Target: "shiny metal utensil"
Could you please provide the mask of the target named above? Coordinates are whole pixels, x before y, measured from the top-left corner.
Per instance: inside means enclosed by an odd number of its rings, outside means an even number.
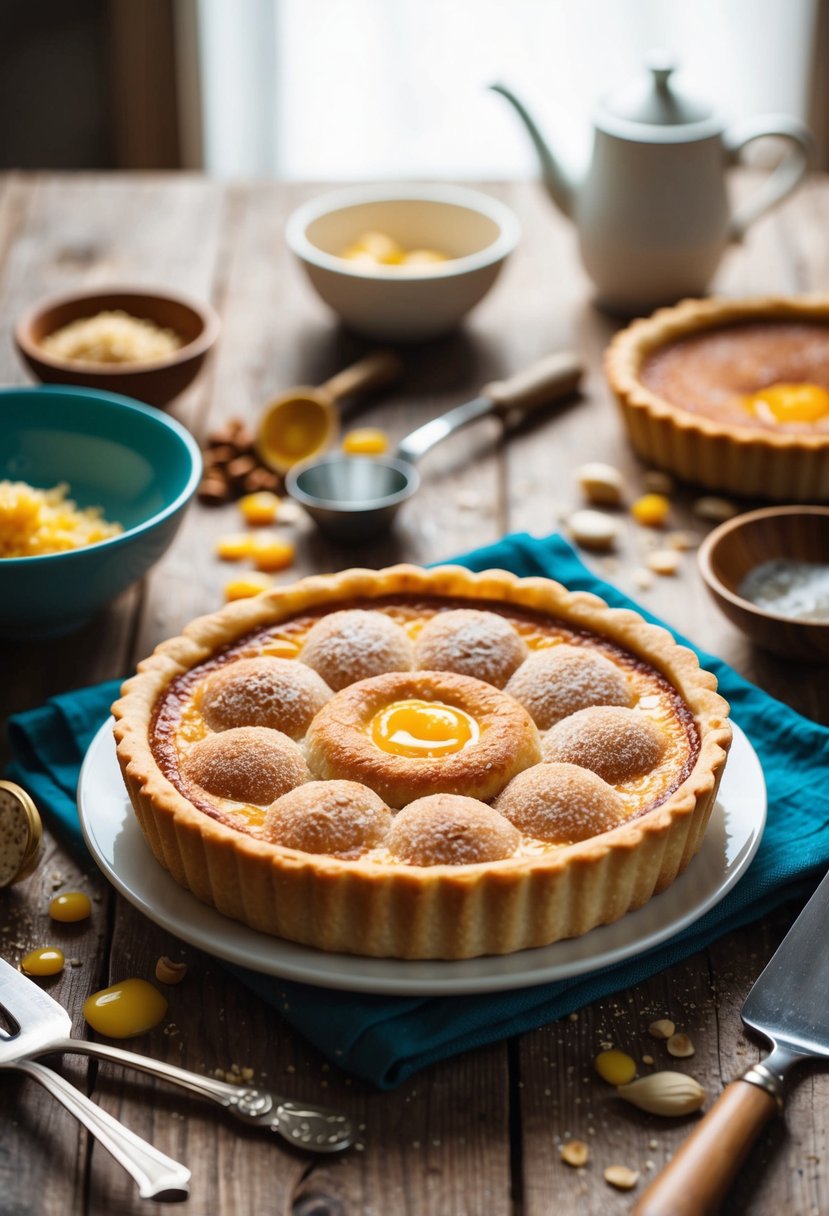
[[[89,1130],[134,1179],[138,1186],[141,1198],[164,1202],[182,1201],[188,1198],[190,1171],[182,1164],[164,1154],[122,1124],[75,1087],[61,1075],[28,1057],[52,1049],[47,1045],[55,1030],[33,1020],[30,1026],[23,1010],[17,1016],[0,995],[0,1001],[18,1029],[13,1035],[0,1028],[0,1070],[13,1070],[23,1073],[43,1086]],[[71,1025],[68,1015],[47,996],[47,1000],[61,1011],[63,1025],[67,1031]],[[28,986],[35,987],[25,977],[19,976]],[[3,963],[3,972],[15,970]]]
[[[355,543],[374,537],[389,527],[400,506],[417,491],[420,481],[415,462],[445,437],[476,420],[492,414],[526,416],[557,399],[568,396],[577,389],[583,370],[578,357],[569,352],[560,352],[547,357],[505,381],[492,382],[483,388],[480,396],[421,426],[402,440],[393,456],[369,457],[351,456],[335,453],[296,465],[287,472],[285,487],[289,495],[307,511],[322,530],[336,540]]]
[[[269,1128],[296,1147],[316,1153],[338,1153],[352,1145],[355,1139],[355,1126],[344,1113],[327,1107],[289,1100],[260,1087],[227,1083],[106,1044],[70,1038],[71,1020],[65,1010],[38,986],[0,958],[0,1002],[33,1044],[29,1050],[20,1049],[19,1055],[37,1056],[53,1052],[70,1052],[89,1055],[138,1070],[184,1088],[197,1095],[215,1102],[245,1124]],[[4,1046],[0,1039],[0,1063]]]
[[[785,1088],[789,1073],[798,1064],[829,1056],[829,878],[827,874],[749,993],[741,1012],[744,1023],[772,1043],[772,1052],[730,1084],[660,1176],[652,1183],[634,1208],[634,1216],[703,1216],[718,1211],[729,1187],[767,1120],[783,1110]]]

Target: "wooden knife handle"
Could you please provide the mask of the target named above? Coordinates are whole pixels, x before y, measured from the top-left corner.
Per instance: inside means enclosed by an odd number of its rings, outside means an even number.
[[[766,1123],[778,1110],[776,1099],[759,1085],[739,1079],[727,1086],[718,1100],[668,1165],[643,1194],[633,1210],[632,1216],[710,1216],[718,1211],[721,1203],[755,1140]]]

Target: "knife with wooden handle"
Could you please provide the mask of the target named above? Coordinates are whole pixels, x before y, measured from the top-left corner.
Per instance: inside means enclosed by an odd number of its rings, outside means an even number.
[[[829,1055],[829,874],[826,875],[749,993],[740,1013],[745,1025],[771,1041],[772,1052],[729,1085],[667,1167],[641,1196],[633,1211],[633,1216],[709,1216],[717,1212],[758,1134],[772,1115],[783,1111],[785,1086],[791,1069],[799,1063]]]

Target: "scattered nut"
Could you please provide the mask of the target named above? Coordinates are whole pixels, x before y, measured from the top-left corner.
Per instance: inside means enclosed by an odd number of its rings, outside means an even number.
[[[575,511],[569,516],[568,525],[573,539],[584,548],[602,551],[614,547],[619,531],[619,526],[616,520],[602,512],[589,509]]]
[[[648,1032],[653,1038],[664,1040],[669,1039],[676,1031],[675,1023],[669,1019],[658,1019],[650,1024],[648,1028]]]
[[[686,531],[675,531],[667,534],[665,538],[665,543],[666,547],[680,551],[686,551],[698,547],[699,539],[694,533]]]
[[[578,1140],[571,1140],[562,1145],[560,1151],[560,1159],[565,1163],[574,1168],[581,1168],[586,1165],[589,1158],[589,1147],[585,1142]]]
[[[636,1073],[636,1063],[627,1053],[614,1049],[601,1051],[594,1060],[594,1068],[602,1079],[611,1084],[617,1086],[624,1085],[633,1080]]]
[[[649,1066],[654,1063],[654,1057],[648,1054],[644,1054],[642,1057],[642,1063]]]
[[[669,496],[673,495],[674,489],[674,483],[669,474],[659,470],[649,470],[644,473],[642,480],[645,490],[650,493],[654,493]]]
[[[161,956],[156,963],[155,976],[160,983],[169,984],[179,984],[185,976],[188,968],[187,963],[182,961],[176,962],[165,956]]]
[[[641,590],[648,590],[652,585],[653,580],[649,571],[643,568],[637,568],[632,573],[631,577],[634,585]]]
[[[607,1183],[617,1189],[624,1190],[630,1190],[635,1187],[639,1179],[639,1172],[620,1165],[611,1165],[604,1170],[604,1177]]]
[[[666,1045],[667,1050],[670,1055],[676,1058],[686,1058],[695,1055],[695,1048],[692,1041],[687,1034],[681,1033],[676,1033],[669,1038]]]
[[[723,522],[739,513],[739,508],[732,502],[726,499],[714,496],[704,496],[694,503],[692,509],[696,516],[711,522]]]
[[[625,1100],[640,1109],[652,1114],[668,1117],[682,1116],[699,1109],[704,1103],[707,1095],[705,1089],[692,1077],[672,1071],[661,1071],[617,1087],[617,1093]]]
[[[624,482],[621,472],[613,466],[602,462],[589,462],[576,469],[576,476],[582,492],[589,502],[598,505],[619,505],[622,500],[624,488]]]
[[[649,570],[661,576],[668,576],[675,575],[679,569],[681,562],[681,554],[674,549],[657,549],[648,554],[645,560]]]

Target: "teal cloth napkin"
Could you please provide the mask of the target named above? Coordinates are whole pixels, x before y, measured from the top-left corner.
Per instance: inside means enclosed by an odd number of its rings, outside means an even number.
[[[330,991],[233,968],[235,973],[332,1061],[383,1088],[393,1087],[421,1068],[457,1053],[540,1027],[599,998],[631,986],[702,949],[722,934],[751,922],[786,900],[804,900],[829,862],[829,730],[806,719],[740,677],[722,661],[699,651],[703,664],[716,672],[723,695],[730,701],[734,720],[741,725],[760,757],[768,787],[769,813],[764,839],[748,873],[724,899],[692,927],[651,951],[594,973],[526,989],[465,997],[405,998]],[[78,770],[88,744],[107,715],[120,683],[116,681],[53,698],[44,706],[10,719],[9,730],[14,759],[7,776],[28,788],[55,828],[82,848],[75,801]],[[615,606],[637,607],[650,620],[656,619],[592,574],[559,535],[537,540],[526,535],[513,535],[458,560],[472,570],[502,567],[520,576],[550,576],[572,589],[593,591]]]

